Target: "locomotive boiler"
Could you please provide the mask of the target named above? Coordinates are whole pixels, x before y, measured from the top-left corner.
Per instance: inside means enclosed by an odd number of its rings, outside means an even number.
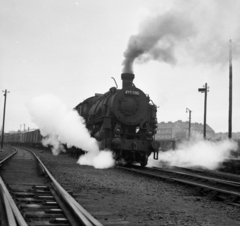
[[[103,94],[97,94],[85,100],[75,107],[78,112],[86,121],[86,125],[92,136],[96,138],[99,144],[101,150],[108,149],[112,151],[116,161],[123,161],[129,164],[135,163],[140,163],[142,167],[147,166],[148,158],[152,152],[154,159],[158,159],[158,153],[159,143],[154,138],[157,126],[157,107],[144,92],[133,84],[134,74],[130,73],[124,73],[121,75],[122,81],[122,89],[118,89],[115,87],[110,88],[109,91]]]

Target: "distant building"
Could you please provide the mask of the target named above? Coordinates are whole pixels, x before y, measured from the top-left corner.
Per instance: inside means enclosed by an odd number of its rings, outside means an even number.
[[[180,120],[179,120],[175,122],[164,122],[158,123],[157,134],[156,132],[155,139],[159,140],[168,139],[185,139],[189,137],[189,123],[188,121],[184,122]],[[203,124],[199,123],[191,123],[191,134],[197,133],[199,134],[203,134]],[[206,137],[213,137],[215,133],[214,132],[214,131],[210,126],[206,125]]]

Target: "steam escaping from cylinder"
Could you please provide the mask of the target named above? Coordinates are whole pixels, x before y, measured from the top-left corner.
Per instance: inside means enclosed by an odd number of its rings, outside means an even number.
[[[112,152],[109,150],[105,150],[97,153],[93,152],[87,152],[85,155],[81,156],[77,162],[78,163],[81,165],[86,165],[93,166],[96,168],[100,169],[109,168],[115,165],[115,161],[113,158]]]
[[[153,158],[149,158],[149,165],[147,166],[163,166],[161,165],[170,166],[174,166],[190,168],[194,167],[198,167],[211,170],[214,170],[219,168],[225,160],[231,157],[232,152],[236,151],[238,147],[237,143],[233,141],[228,139],[219,141],[203,140],[202,136],[196,135],[189,141],[184,141],[177,146],[176,150],[171,150],[163,152],[159,151],[159,160],[157,161],[150,160]]]
[[[85,120],[80,116],[76,110],[70,108],[66,105],[58,98],[51,94],[46,94],[34,98],[30,100],[27,104],[27,106],[33,122],[39,127],[41,134],[44,138],[42,142],[44,146],[51,146],[54,155],[58,155],[61,151],[65,151],[63,144],[66,144],[68,148],[73,146],[81,149],[87,152],[85,156],[80,158],[84,158],[88,157],[87,165],[91,165],[97,168],[106,168],[110,167],[114,165],[114,162],[111,151],[100,151],[98,144],[95,138],[91,137],[85,125]],[[102,160],[102,156],[107,156],[103,162]],[[79,158],[78,163],[83,164],[87,162],[81,162]]]
[[[228,1],[222,0],[202,0],[204,1],[193,0],[189,1],[182,0],[170,1],[163,2],[163,4],[172,3],[168,10],[161,10],[157,12],[151,12],[146,9],[144,18],[139,25],[138,32],[130,36],[127,47],[124,53],[123,72],[133,73],[133,62],[143,63],[152,60],[161,61],[173,65],[180,61],[186,61],[192,63],[217,64],[219,65],[228,63],[228,43],[230,38],[236,43],[240,42],[240,16],[239,12],[240,8],[240,2],[232,0]],[[236,48],[234,52],[235,58],[240,56],[240,49]]]

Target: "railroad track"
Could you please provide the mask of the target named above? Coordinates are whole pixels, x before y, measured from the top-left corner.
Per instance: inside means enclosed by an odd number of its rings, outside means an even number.
[[[0,196],[0,209],[1,225],[12,226],[18,225],[23,226],[38,226],[43,225],[66,226],[87,226],[101,226],[102,224],[96,219],[68,194],[53,177],[37,156],[33,152],[17,148],[15,153],[1,161]]]
[[[155,168],[142,168],[138,166],[134,166],[128,167],[117,166],[118,168],[131,171],[131,172],[140,173],[145,175],[152,176],[166,180],[196,187],[201,195],[207,195],[214,200],[219,200],[231,205],[240,206],[240,177],[235,177],[235,179],[223,179],[215,175],[203,175],[203,172],[194,171],[194,170],[189,171],[187,170],[185,171],[177,168],[173,169]],[[239,181],[236,180],[239,179]]]

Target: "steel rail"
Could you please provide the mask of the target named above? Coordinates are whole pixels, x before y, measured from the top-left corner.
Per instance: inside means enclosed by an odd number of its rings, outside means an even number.
[[[6,195],[3,190],[2,185],[0,185],[1,193],[3,201],[3,202],[5,209],[7,221],[9,226],[17,226],[17,225],[12,209],[6,196]]]
[[[210,186],[194,182],[191,182],[189,181],[176,178],[170,178],[170,180],[173,180],[181,183],[190,185],[199,187],[211,190],[218,191],[218,192],[223,193],[230,195],[234,195],[235,196],[240,197],[240,192],[229,191],[225,190]]]
[[[9,159],[15,155],[18,151],[14,148],[15,150],[15,152],[11,154],[2,160],[0,162],[0,166],[4,163]]]
[[[31,152],[35,157],[38,161],[40,165],[43,170],[43,172],[45,172],[53,183],[54,186],[57,191],[62,195],[64,199],[69,205],[80,219],[81,220],[85,223],[86,226],[104,226],[86,210],[70,195],[66,192],[64,188],[57,182],[48,170],[44,165],[40,159],[31,151],[27,149],[24,149]]]
[[[190,185],[192,186],[199,187],[215,191],[229,195],[233,195],[239,197],[240,197],[240,192],[236,192],[227,190],[221,189],[211,186],[202,184],[203,183],[191,182],[192,181],[176,178],[172,176],[161,175],[151,172],[147,172],[143,170],[140,170],[131,168],[119,167],[119,166],[117,167],[123,169],[128,170],[134,172],[140,173],[142,174],[156,177],[177,182],[184,184]],[[169,171],[167,171],[171,173],[173,172]],[[228,185],[230,185],[229,183]]]
[[[170,170],[157,168],[154,167],[154,170],[167,172],[171,173],[175,173],[175,174],[188,176],[201,179],[205,180],[212,181],[226,185],[232,185],[230,186],[240,187],[240,182],[224,180],[222,179],[211,177],[198,175],[197,173],[187,173]]]
[[[214,174],[225,177],[230,176],[230,178],[235,179],[240,182],[240,176],[237,174],[233,174],[225,172],[218,171],[206,169],[199,169],[189,168],[179,167],[175,166],[174,168],[187,171],[190,172],[198,174],[209,173],[214,175]],[[158,167],[154,167],[152,168],[156,168]]]
[[[6,186],[1,177],[0,178],[0,185],[2,186],[3,192],[7,199],[9,203],[9,205],[10,205],[19,226],[28,226],[28,225],[23,217],[15,203],[10,194]]]

